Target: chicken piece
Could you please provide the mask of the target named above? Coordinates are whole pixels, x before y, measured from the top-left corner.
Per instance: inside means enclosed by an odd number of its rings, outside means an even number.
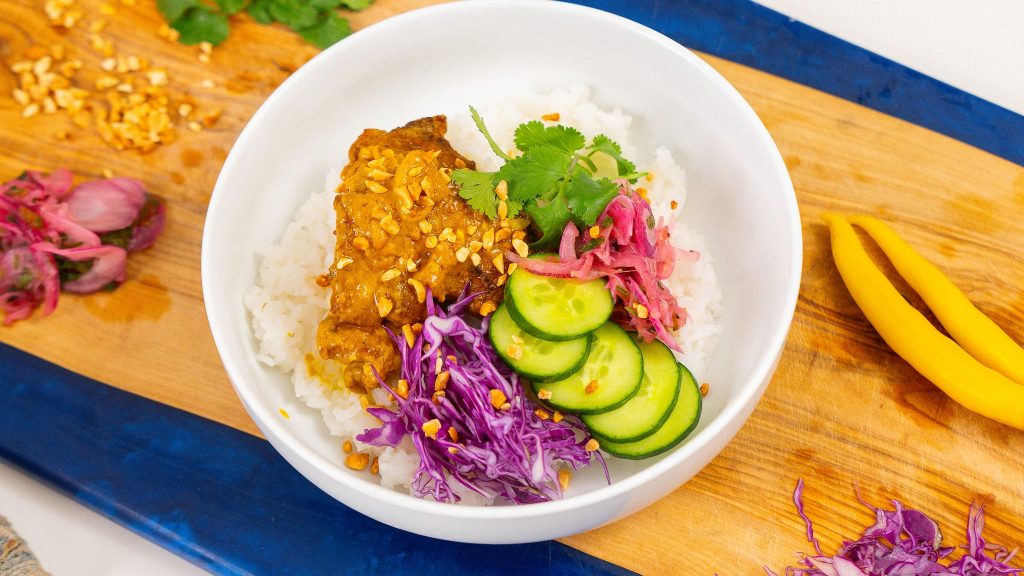
[[[474,165],[456,152],[445,139],[446,120],[443,115],[416,120],[389,132],[367,128],[351,146],[334,204],[337,218],[336,261],[322,279],[331,287],[330,309],[318,328],[317,343],[321,357],[347,363],[346,383],[353,388],[371,388],[377,385],[371,367],[384,379],[398,370],[400,357],[384,326],[399,334],[403,325],[422,321],[426,317],[425,298],[427,288],[440,301],[459,294],[468,284],[472,292],[481,292],[469,308],[477,313],[485,302],[495,305],[501,301],[504,266],[499,258],[509,247],[514,222],[496,223],[469,207],[458,194],[449,176],[451,170]]]

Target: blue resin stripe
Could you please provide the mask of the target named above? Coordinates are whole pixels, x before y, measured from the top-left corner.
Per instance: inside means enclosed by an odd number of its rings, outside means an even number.
[[[689,48],[705,52],[779,76],[866,106],[949,136],[1024,166],[1024,116],[996,105],[748,0],[661,0],[647,1],[625,0],[569,0],[621,15],[659,31]]]
[[[0,385],[5,391],[4,418],[0,419],[0,456],[51,484],[94,509],[213,573],[234,575],[379,574],[419,576],[426,572],[440,574],[626,576],[634,573],[553,541],[526,545],[487,546],[451,543],[406,533],[369,519],[332,499],[301,476],[262,439],[92,380],[0,343]]]

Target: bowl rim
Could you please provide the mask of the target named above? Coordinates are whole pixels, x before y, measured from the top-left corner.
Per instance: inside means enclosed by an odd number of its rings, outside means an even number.
[[[207,280],[216,276],[210,262],[212,217],[224,209],[226,180],[239,160],[236,150],[245,146],[278,100],[303,78],[362,44],[374,42],[379,35],[421,18],[513,7],[521,12],[526,6],[547,16],[597,18],[644,37],[691,64],[732,104],[752,127],[760,144],[771,151],[774,177],[791,193],[784,197],[784,209],[789,231],[789,241],[795,248],[789,262],[792,273],[786,288],[783,320],[775,326],[764,349],[737,396],[730,401],[710,424],[660,460],[624,479],[585,493],[554,501],[512,506],[466,506],[427,500],[386,488],[349,473],[341,465],[322,456],[299,440],[270,409],[262,406],[253,382],[248,382],[234,360],[227,356],[231,326],[226,311],[211,309],[210,303],[217,299],[211,282],[202,282],[207,317],[217,349],[233,387],[253,420],[280,454],[279,442],[295,457],[313,467],[322,477],[330,479],[359,495],[413,512],[464,520],[508,520],[548,516],[587,508],[622,496],[653,481],[700,451],[718,437],[764,389],[784,348],[795,311],[801,279],[803,256],[802,230],[795,192],[780,152],[764,125],[749,104],[731,84],[707,63],[684,46],[660,33],[632,20],[594,8],[550,0],[478,0],[427,6],[391,17],[370,26],[315,56],[279,85],[260,106],[238,136],[222,168],[212,194],[205,220],[201,252],[201,277]],[[309,479],[307,472],[299,471]]]

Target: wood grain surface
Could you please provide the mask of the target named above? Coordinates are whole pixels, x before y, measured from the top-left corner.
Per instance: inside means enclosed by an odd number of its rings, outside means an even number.
[[[801,295],[785,354],[763,400],[735,440],[699,476],[650,508],[607,527],[566,539],[567,544],[645,574],[757,574],[764,563],[777,568],[793,561],[797,550],[809,550],[789,496],[797,478],[805,478],[807,507],[828,547],[856,534],[873,519],[855,499],[855,486],[873,504],[896,498],[934,515],[950,542],[962,542],[967,509],[972,500],[986,504],[988,540],[1013,545],[1024,544],[1024,434],[961,409],[894,355],[870,326],[847,293],[832,263],[826,232],[818,217],[825,209],[880,215],[939,267],[1018,342],[1024,342],[1024,168],[948,138],[845,101],[727,61],[701,55],[745,95],[768,128],[782,152],[796,187],[803,224],[805,254]],[[169,70],[171,99],[189,99],[201,106],[223,106],[223,117],[213,128],[195,133],[180,128],[178,140],[145,155],[109,148],[93,131],[75,129],[65,115],[21,118],[21,106],[9,97],[17,79],[5,68],[0,74],[0,178],[11,178],[27,168],[69,167],[82,179],[101,177],[103,169],[138,178],[169,200],[168,226],[155,248],[130,258],[127,282],[115,292],[81,297],[62,295],[57,312],[0,329],[0,340],[90,377],[251,433],[258,433],[234,394],[218,358],[204,317],[198,260],[204,214],[218,171],[237,134],[262,100],[292,71],[316,52],[290,32],[240,19],[207,65],[197,60],[198,50],[159,39],[155,32],[163,22],[149,1],[136,7],[118,6],[104,32],[120,54],[142,56]],[[102,57],[90,48],[85,26],[64,32],[50,28],[39,0],[8,0],[0,4],[0,58],[8,67],[32,47],[61,43],[87,64],[81,75],[90,85]],[[356,28],[430,2],[425,0],[378,0],[370,10],[351,17]],[[79,0],[89,22],[97,18],[99,1]],[[53,137],[61,129],[73,134],[68,142]]]

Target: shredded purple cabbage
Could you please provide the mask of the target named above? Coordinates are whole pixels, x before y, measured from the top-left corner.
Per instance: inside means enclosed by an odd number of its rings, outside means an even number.
[[[894,511],[868,506],[876,515],[876,522],[865,530],[858,540],[844,542],[836,554],[830,556],[823,553],[814,535],[812,522],[803,511],[803,479],[798,481],[793,497],[797,511],[806,524],[808,541],[814,545],[817,554],[804,556],[801,567],[786,567],[786,576],[953,576],[1018,575],[1024,570],[1008,566],[1016,553],[998,545],[986,544],[981,535],[985,517],[981,507],[972,505],[969,513],[967,535],[968,544],[960,547],[966,551],[957,561],[949,559],[956,547],[941,547],[942,537],[938,525],[923,513],[903,506],[901,502],[893,500]],[[777,576],[775,572],[765,567],[766,574]]]
[[[558,422],[538,416],[537,407],[525,394],[519,377],[499,360],[486,335],[488,319],[478,329],[470,324],[462,314],[474,296],[465,292],[445,311],[427,293],[427,317],[411,348],[402,335],[391,334],[402,356],[401,377],[408,382],[408,395],[404,399],[384,382],[380,382],[397,399],[397,412],[381,407],[367,409],[383,423],[380,427],[365,430],[356,439],[377,446],[395,446],[409,435],[421,459],[411,487],[414,495],[444,502],[461,500],[452,488],[452,480],[488,498],[502,497],[515,504],[539,502],[560,498],[563,492],[558,477],[559,462],[578,470],[598,458],[610,483],[609,473],[599,451],[588,452],[585,447],[589,437],[581,423],[570,415]],[[435,381],[438,363],[450,375],[443,395],[435,396]],[[511,406],[504,410],[493,408],[489,391],[500,390]],[[426,435],[422,425],[436,418],[441,424],[435,438]],[[454,440],[448,431],[451,426],[456,432]]]

